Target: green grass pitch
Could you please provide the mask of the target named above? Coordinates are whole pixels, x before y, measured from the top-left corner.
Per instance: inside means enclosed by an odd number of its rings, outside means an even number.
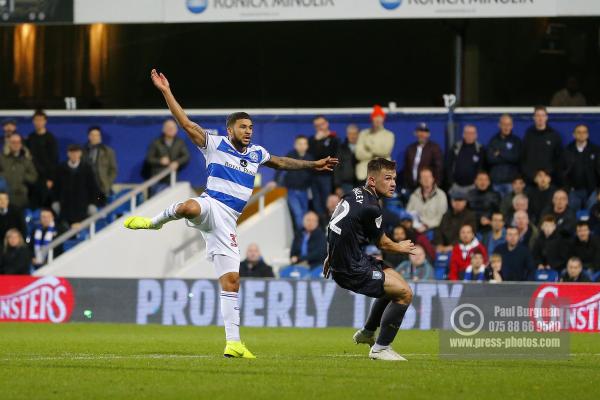
[[[223,359],[223,332],[221,327],[181,327],[90,324],[56,325],[28,324],[0,324],[0,398],[4,400],[15,399],[233,399],[393,399],[397,398],[410,399],[597,399],[600,373],[600,335],[592,334],[573,335],[571,341],[571,356],[569,360],[528,360],[443,361],[438,359],[438,333],[434,331],[400,331],[394,347],[410,360],[406,363],[372,361],[367,358],[367,346],[355,346],[351,338],[354,330],[346,328],[314,329],[243,329],[243,336],[250,349],[259,357],[255,360]]]

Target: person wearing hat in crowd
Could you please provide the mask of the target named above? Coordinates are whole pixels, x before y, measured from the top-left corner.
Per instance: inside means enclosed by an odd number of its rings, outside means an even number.
[[[476,216],[471,210],[467,209],[467,201],[466,194],[462,191],[456,190],[450,192],[451,202],[451,207],[444,215],[440,224],[434,232],[434,244],[438,253],[446,253],[452,251],[454,244],[458,242],[459,236],[459,232],[462,226],[467,225],[473,226],[473,231],[477,225]]]
[[[426,123],[421,123],[416,126],[414,134],[417,140],[406,148],[404,159],[403,172],[403,186],[409,190],[413,190],[419,185],[419,173],[423,168],[428,168],[432,171],[435,181],[438,185],[442,183],[443,175],[443,154],[440,146],[436,143],[430,140],[430,130]]]
[[[91,212],[99,190],[97,186],[95,177],[91,166],[82,160],[82,147],[76,144],[72,144],[68,146],[67,152],[68,160],[61,164],[58,169],[56,176],[56,182],[54,190],[56,202],[52,205],[59,215],[61,223],[72,227],[88,217]]]
[[[372,159],[380,157],[390,160],[392,151],[394,146],[395,137],[393,132],[385,129],[384,124],[386,115],[381,106],[375,105],[371,114],[371,118],[372,126],[360,132],[356,146],[356,157],[357,161],[356,170],[356,176],[359,181],[365,181],[367,174],[367,165]]]

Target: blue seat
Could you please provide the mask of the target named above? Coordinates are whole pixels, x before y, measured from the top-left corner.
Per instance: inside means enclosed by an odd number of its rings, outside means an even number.
[[[316,266],[318,267],[313,267],[310,271],[310,275],[311,279],[322,279],[324,278],[323,273],[323,266]]]
[[[559,275],[557,271],[552,269],[544,269],[540,270],[535,271],[535,280],[541,282],[557,282],[559,277]]]
[[[446,280],[447,278],[449,265],[450,253],[437,253],[436,258],[434,262],[434,275],[436,280]]]
[[[310,278],[311,274],[311,270],[306,267],[298,265],[291,265],[280,269],[279,274],[279,278],[299,279],[303,279]]]
[[[130,208],[131,203],[128,201],[121,205],[117,208],[107,215],[106,220],[107,219],[109,223],[113,222],[117,219],[131,211],[131,206]],[[131,191],[131,189],[123,189],[117,193],[112,195],[108,197],[109,204],[113,202],[117,199],[125,195]],[[143,194],[139,193],[136,197],[136,205],[138,206],[143,203],[144,199]]]
[[[66,252],[68,251],[80,243],[84,241],[83,240],[75,239],[70,239],[66,241],[65,241],[62,246],[63,246],[63,251]]]

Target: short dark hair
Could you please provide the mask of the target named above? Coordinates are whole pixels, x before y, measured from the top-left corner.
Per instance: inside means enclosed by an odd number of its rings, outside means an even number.
[[[472,250],[470,257],[472,257],[476,255],[479,255],[483,257],[483,252],[478,248],[476,248]]]
[[[517,227],[513,225],[510,225],[506,227],[506,231],[510,230],[514,230],[518,232],[518,228]]]
[[[583,123],[579,123],[574,127],[573,131],[575,131],[577,128],[582,127],[586,128],[589,132],[589,128],[588,125],[587,125]]]
[[[300,139],[303,139],[308,140],[308,137],[305,135],[299,134],[301,135],[297,135],[294,140],[296,141]]]
[[[47,118],[47,114],[41,109],[36,109],[32,117],[33,118],[37,117],[35,116],[40,116],[45,118],[46,120]]]
[[[96,130],[98,130],[101,134],[102,132],[102,131],[101,127],[97,125],[93,125],[88,128],[88,135],[91,131]]]
[[[552,177],[552,175],[548,169],[542,169],[544,168],[536,170],[534,177],[538,175],[540,172],[545,174],[550,177]]]
[[[247,119],[251,120],[252,119],[248,113],[244,112],[234,112],[227,117],[226,123],[226,127],[229,128],[233,126],[236,122],[237,121],[241,119]]]
[[[67,151],[69,152],[78,151],[82,151],[82,147],[78,144],[70,144],[69,146],[68,144]]]
[[[489,177],[490,176],[488,172],[485,170],[481,169],[477,171],[476,176],[483,175],[485,175]]]
[[[543,216],[540,223],[540,227],[544,222],[550,222],[556,224],[556,220],[555,216],[550,214],[547,214]]]
[[[525,181],[524,177],[520,174],[517,174],[512,180],[512,182],[516,182],[514,181],[519,180]]]
[[[534,113],[538,111],[543,111],[547,114],[548,113],[547,110],[546,106],[542,105],[538,105],[534,106]]]
[[[495,211],[493,211],[491,215],[493,217],[494,215],[498,215],[502,216],[503,220],[505,219],[504,216],[505,215],[501,212],[497,210]]]
[[[327,121],[327,119],[324,115],[320,114],[318,115],[317,115],[313,118],[313,122],[318,119],[323,119]]]
[[[369,162],[367,168],[368,175],[379,172],[382,170],[391,170],[396,171],[396,162],[385,159],[380,157],[381,158],[376,158],[370,161]]]
[[[576,225],[577,228],[582,227],[588,227],[589,230],[590,226],[588,222],[586,221],[578,221]]]

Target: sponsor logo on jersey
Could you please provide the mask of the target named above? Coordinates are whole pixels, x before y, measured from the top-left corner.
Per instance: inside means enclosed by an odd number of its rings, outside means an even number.
[[[2,288],[0,288],[0,321],[43,322],[61,323],[69,320],[73,310],[74,300],[74,291],[66,279],[48,276],[41,278],[36,278],[28,276],[7,276],[2,278]]]
[[[375,223],[377,228],[380,229],[382,224],[382,216],[380,216],[375,219]]]
[[[231,247],[238,247],[237,240],[237,235],[233,234],[230,234],[231,243],[230,244]]]
[[[247,167],[248,163],[245,159],[241,159],[240,161],[240,165],[243,167]]]
[[[372,279],[377,280],[381,280],[382,278],[382,272],[380,271],[373,271],[372,274]]]

